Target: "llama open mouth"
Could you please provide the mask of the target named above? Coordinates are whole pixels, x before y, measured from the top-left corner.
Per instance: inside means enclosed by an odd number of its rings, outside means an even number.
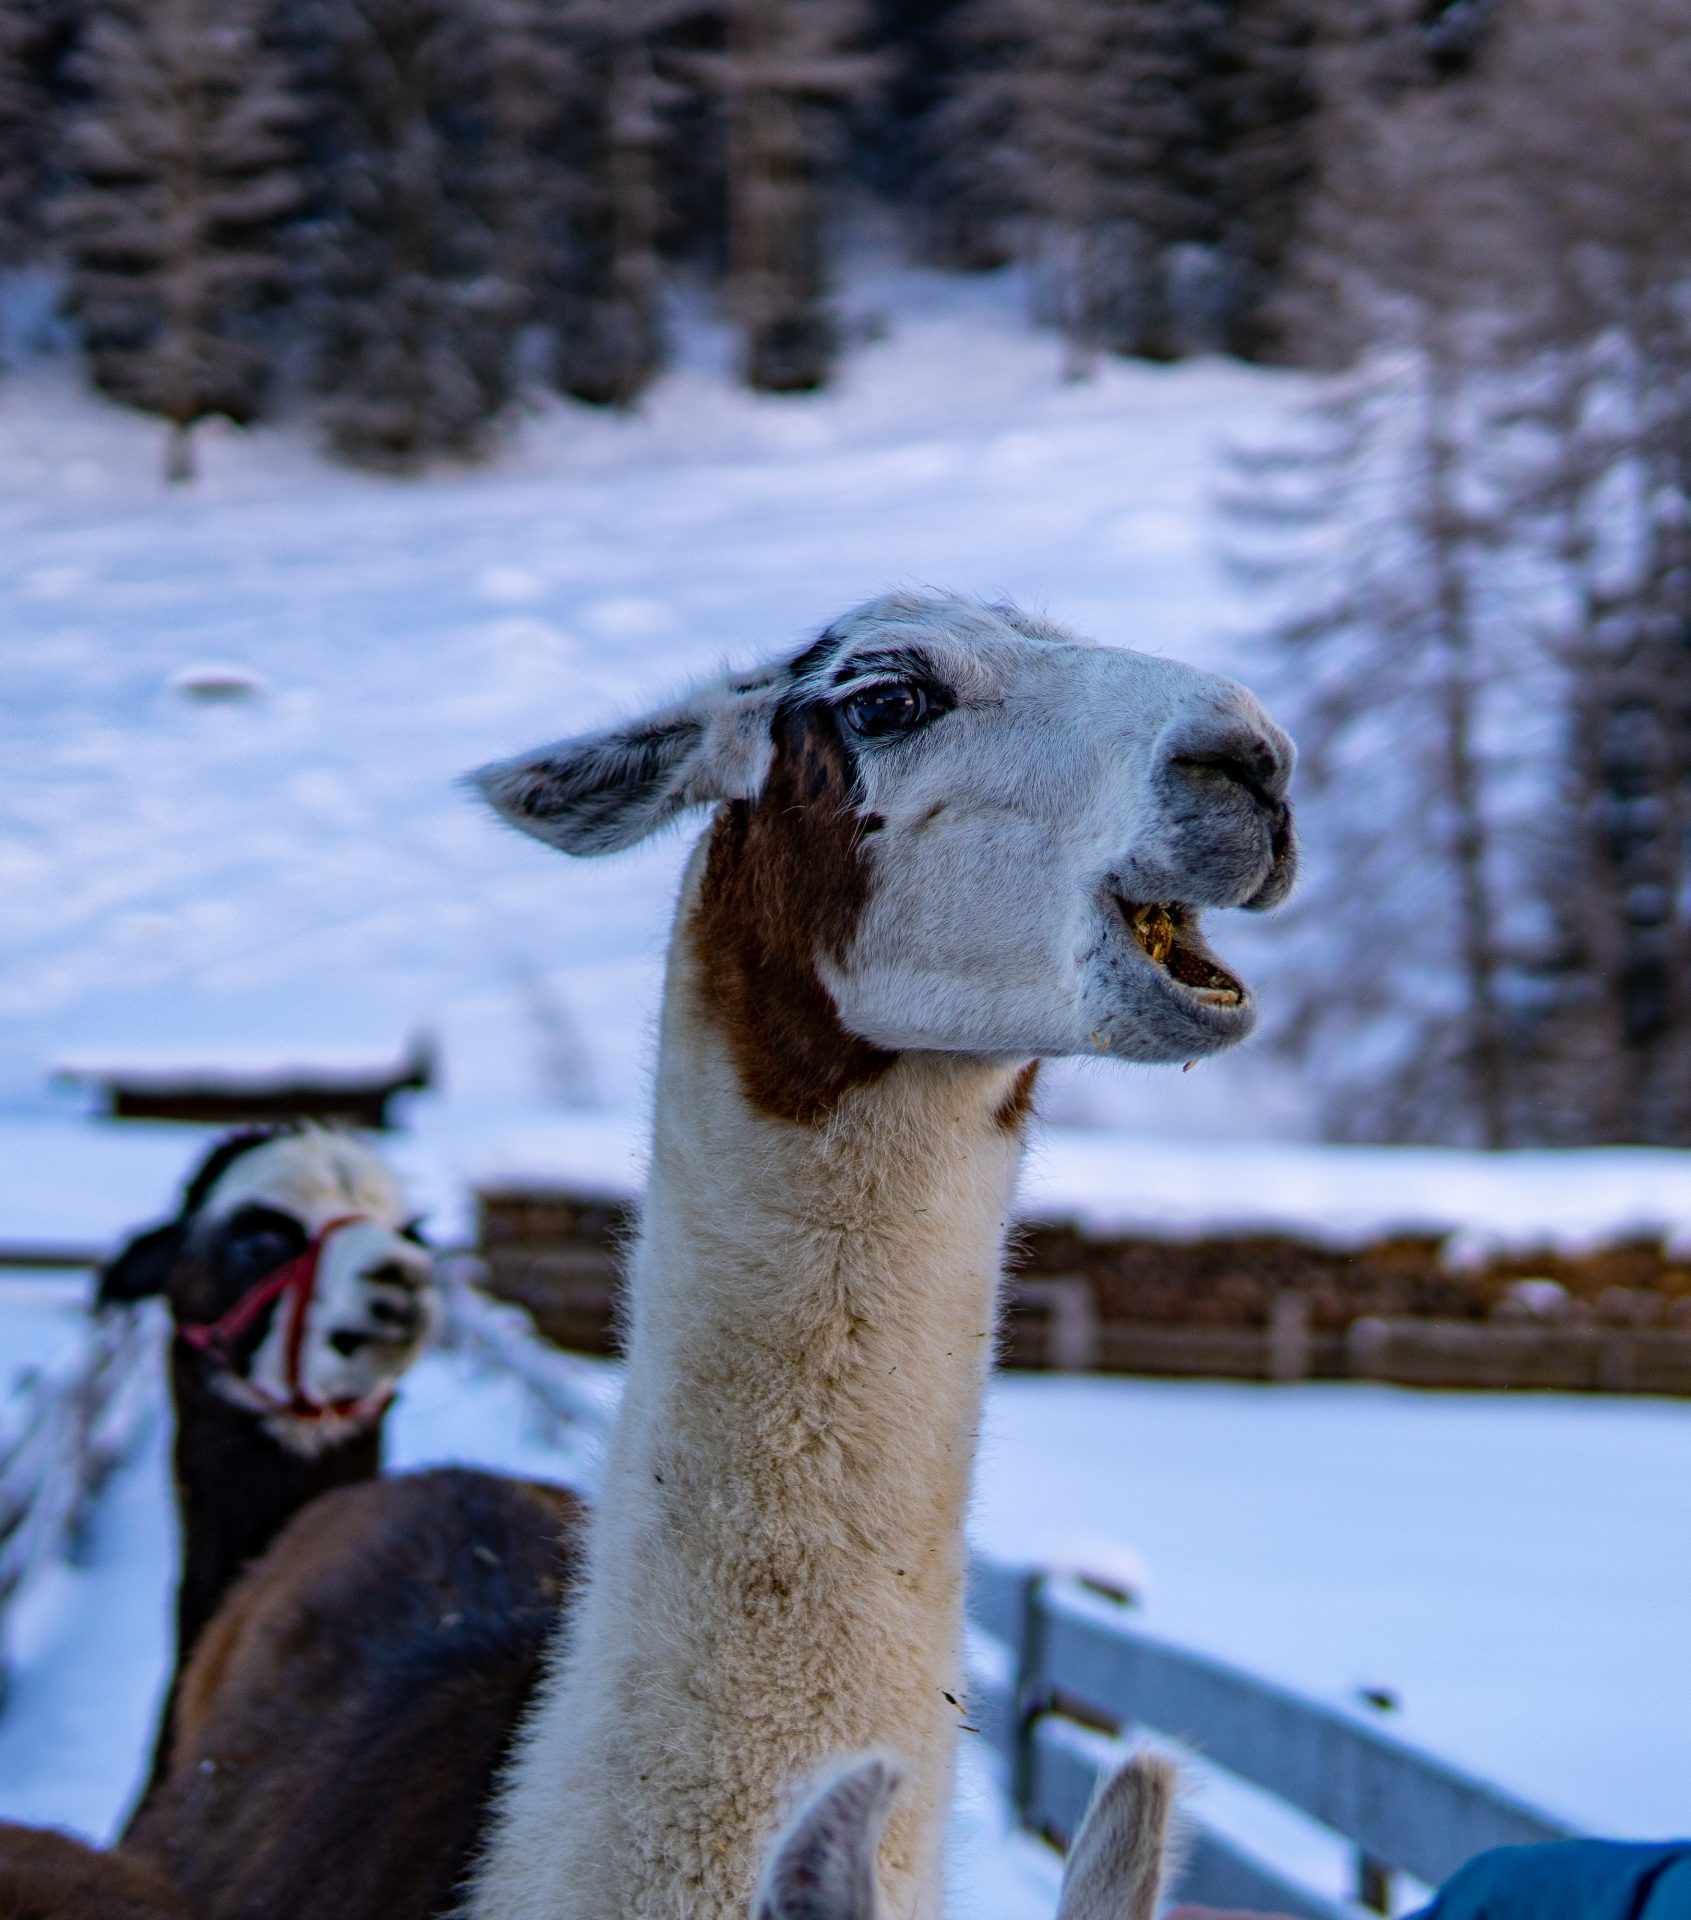
[[[1241,982],[1216,963],[1201,940],[1195,915],[1178,903],[1136,904],[1117,897],[1116,904],[1135,940],[1148,957],[1195,1000],[1221,1009],[1241,1006],[1246,994]]]

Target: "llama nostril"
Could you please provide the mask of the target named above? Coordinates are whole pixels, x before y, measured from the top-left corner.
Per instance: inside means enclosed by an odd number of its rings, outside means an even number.
[[[418,1311],[414,1302],[395,1302],[382,1299],[375,1299],[369,1303],[369,1316],[376,1325],[409,1331],[414,1330],[418,1319]]]
[[[414,1269],[398,1261],[389,1261],[368,1269],[362,1277],[371,1284],[393,1286],[413,1292],[421,1283],[420,1276]]]
[[[1173,765],[1186,772],[1216,775],[1238,786],[1274,819],[1277,831],[1283,831],[1288,815],[1284,797],[1286,773],[1268,742],[1252,742],[1246,745],[1213,751],[1183,752],[1173,756]]]
[[[349,1358],[373,1341],[373,1335],[342,1329],[330,1335],[328,1345],[342,1357]]]

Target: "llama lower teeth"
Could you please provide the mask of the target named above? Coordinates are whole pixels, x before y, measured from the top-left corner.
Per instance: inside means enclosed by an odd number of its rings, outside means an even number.
[[[1238,1005],[1241,997],[1238,991],[1230,988],[1215,988],[1205,987],[1190,989],[1196,999],[1205,1004],[1228,1007]]]

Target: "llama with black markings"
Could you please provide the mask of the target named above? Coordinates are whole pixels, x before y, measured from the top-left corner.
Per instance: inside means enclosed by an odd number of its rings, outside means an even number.
[[[420,1242],[400,1188],[380,1156],[351,1135],[307,1126],[238,1132],[215,1144],[190,1177],[173,1218],[133,1238],[100,1272],[98,1307],[162,1296],[173,1320],[170,1372],[175,1421],[174,1473],[181,1539],[172,1699],[187,1659],[230,1587],[304,1506],[328,1491],[373,1479],[380,1471],[383,1421],[399,1379],[420,1351],[432,1327],[431,1255]],[[154,1774],[168,1738],[171,1705],[167,1698]]]

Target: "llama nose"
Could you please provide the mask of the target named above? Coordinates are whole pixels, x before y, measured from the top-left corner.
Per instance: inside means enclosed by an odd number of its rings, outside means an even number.
[[[1176,722],[1166,730],[1162,743],[1166,764],[1178,773],[1201,781],[1221,779],[1238,787],[1268,813],[1278,829],[1283,829],[1287,815],[1286,796],[1295,762],[1295,749],[1289,737],[1263,715],[1234,711],[1217,712]]]

